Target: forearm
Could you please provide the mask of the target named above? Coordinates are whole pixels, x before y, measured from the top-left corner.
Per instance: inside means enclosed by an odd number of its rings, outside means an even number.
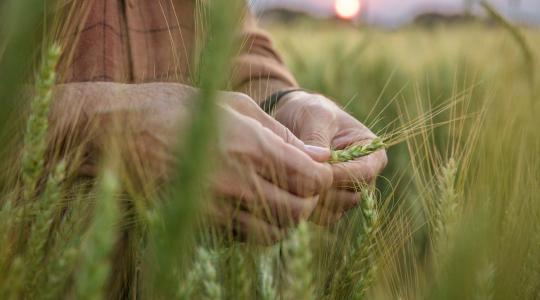
[[[62,118],[67,118],[71,117],[65,110],[72,112],[78,110],[87,115],[100,112],[115,111],[121,110],[128,111],[139,111],[150,110],[161,103],[176,103],[179,105],[186,105],[193,101],[197,93],[197,89],[186,85],[171,83],[126,84],[103,82],[84,82],[78,83],[59,84],[55,88],[54,93],[53,116],[56,114]]]
[[[112,154],[114,146],[117,155],[121,155],[132,164],[156,161],[155,154],[162,151],[165,155],[174,142],[179,142],[177,129],[182,127],[189,121],[191,106],[195,101],[197,90],[185,85],[164,83],[142,84],[93,83],[74,83],[58,85],[54,92],[54,103],[50,115],[50,133],[51,139],[49,146],[52,154],[67,159],[81,175],[95,176],[98,164],[103,158],[103,153]],[[166,162],[140,168],[161,177]]]

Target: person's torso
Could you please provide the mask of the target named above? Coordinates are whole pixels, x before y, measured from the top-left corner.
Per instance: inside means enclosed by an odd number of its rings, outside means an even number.
[[[72,49],[71,54],[65,57],[64,82],[103,81],[126,82],[133,83],[159,81],[165,81],[189,83],[193,69],[192,62],[195,40],[195,5],[193,0],[91,0],[87,14],[82,20],[74,20],[72,26],[78,26],[74,35],[68,37],[67,42]]]

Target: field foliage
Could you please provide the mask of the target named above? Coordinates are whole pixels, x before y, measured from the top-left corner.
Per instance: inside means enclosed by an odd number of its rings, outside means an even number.
[[[43,47],[36,47],[27,33],[42,29],[38,11],[25,26],[15,27],[5,35],[16,38],[0,45],[0,72],[1,126],[3,142],[0,205],[0,299],[100,299],[104,298],[195,299],[540,299],[540,98],[540,32],[531,29],[473,24],[430,28],[411,26],[390,32],[327,22],[302,22],[287,25],[273,24],[268,26],[286,62],[303,87],[330,96],[379,134],[396,137],[399,142],[388,149],[389,165],[375,186],[363,189],[361,205],[336,224],[324,229],[305,220],[283,241],[271,247],[237,243],[220,233],[198,214],[204,201],[212,201],[204,191],[204,172],[211,171],[210,146],[214,137],[215,92],[224,85],[229,64],[234,6],[223,0],[206,14],[210,39],[206,40],[199,76],[202,91],[186,147],[178,153],[190,153],[190,157],[181,157],[170,185],[157,195],[131,192],[114,155],[104,158],[99,176],[94,180],[77,180],[70,163],[47,152],[49,111],[60,48],[46,40]],[[43,48],[36,59],[35,86],[25,116],[26,127],[14,116],[16,99],[22,90],[24,69],[22,56]],[[524,36],[525,44],[516,42],[515,32]],[[19,5],[32,5],[31,1],[19,1]]]

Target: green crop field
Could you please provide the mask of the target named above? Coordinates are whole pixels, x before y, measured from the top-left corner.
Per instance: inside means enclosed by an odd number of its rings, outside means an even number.
[[[516,27],[499,19],[487,24],[473,23],[427,27],[414,25],[389,31],[328,21],[320,22],[302,20],[292,24],[265,24],[289,67],[303,88],[330,96],[385,140],[390,162],[375,186],[363,189],[361,204],[337,223],[324,228],[305,220],[276,245],[266,246],[238,242],[214,227],[201,213],[204,201],[213,201],[204,188],[204,176],[211,171],[216,109],[214,103],[216,91],[223,88],[232,49],[234,15],[226,0],[216,1],[216,8],[209,11],[207,32],[214,37],[205,44],[199,79],[201,94],[193,122],[172,177],[167,186],[138,186],[114,156],[105,158],[97,179],[75,179],[72,161],[48,152],[49,112],[54,100],[55,68],[62,50],[47,38],[38,56],[32,37],[42,32],[43,12],[37,9],[30,14],[20,14],[24,9],[42,1],[19,1],[11,19],[19,24],[0,45],[0,129],[2,170],[0,177],[0,299],[463,299],[540,299],[540,30]],[[37,55],[33,97],[20,96],[28,87],[23,65]]]

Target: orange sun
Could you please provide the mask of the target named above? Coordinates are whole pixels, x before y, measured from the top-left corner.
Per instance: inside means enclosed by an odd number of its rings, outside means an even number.
[[[361,7],[361,5],[360,0],[336,0],[335,3],[335,9],[337,16],[343,19],[351,19],[355,17],[359,14]]]

